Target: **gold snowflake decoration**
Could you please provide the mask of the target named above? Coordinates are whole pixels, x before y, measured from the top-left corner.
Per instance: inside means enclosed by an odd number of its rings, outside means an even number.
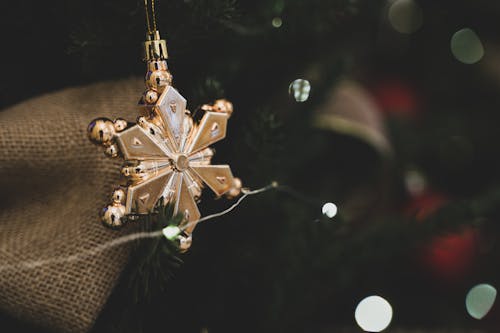
[[[153,60],[148,62],[148,72],[146,76],[147,90],[140,101],[141,115],[133,126],[122,119],[111,120],[103,118],[96,119],[91,122],[88,129],[89,138],[95,143],[103,145],[108,156],[114,157],[121,156],[125,161],[121,172],[127,179],[127,185],[113,192],[113,203],[105,208],[102,219],[105,224],[112,227],[122,226],[126,215],[151,213],[160,200],[174,205],[174,214],[183,214],[184,235],[180,242],[185,248],[189,247],[191,240],[190,236],[201,215],[196,205],[205,184],[218,196],[225,194],[230,197],[238,196],[241,188],[241,180],[234,178],[228,165],[210,165],[214,152],[209,146],[226,137],[227,122],[232,112],[232,104],[226,100],[218,100],[212,105],[204,105],[202,108],[205,112],[199,123],[195,124],[190,112],[186,108],[186,100],[171,84],[171,76],[167,69],[165,60]]]

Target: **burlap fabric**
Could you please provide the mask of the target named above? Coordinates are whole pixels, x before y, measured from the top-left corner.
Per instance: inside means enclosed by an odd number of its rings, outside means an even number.
[[[127,260],[128,246],[122,246],[108,250],[98,255],[71,262],[20,268],[15,264],[75,255],[131,231],[127,229],[118,232],[107,229],[100,224],[98,215],[104,205],[108,203],[114,184],[118,183],[121,161],[105,158],[101,148],[91,144],[86,135],[86,128],[91,119],[100,116],[112,118],[123,117],[129,120],[135,120],[137,113],[135,106],[143,86],[141,79],[131,79],[118,82],[101,83],[79,88],[72,88],[31,99],[0,112],[0,309],[22,319],[62,332],[86,332],[90,329],[110,294]]]

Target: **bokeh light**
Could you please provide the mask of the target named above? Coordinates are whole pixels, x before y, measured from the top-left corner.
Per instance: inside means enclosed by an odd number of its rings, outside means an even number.
[[[361,301],[356,308],[355,313],[355,319],[358,325],[366,332],[380,332],[387,328],[391,322],[393,314],[392,308],[388,301],[379,296],[369,296]]]
[[[414,32],[418,30],[422,25],[423,21],[423,16],[421,7],[413,0],[395,0],[390,6],[388,13],[388,18],[390,23],[395,30],[401,33],[409,34]]]
[[[322,208],[322,213],[327,216],[327,217],[332,218],[335,216],[336,216],[338,209],[336,205],[334,203],[328,202],[329,203],[325,203]]]
[[[484,48],[482,43],[477,34],[473,30],[468,28],[464,28],[454,33],[451,39],[451,51],[455,58],[459,61],[466,64],[473,64],[481,60],[484,54]]]
[[[180,234],[181,232],[180,228],[176,226],[171,225],[166,227],[162,230],[163,234],[167,239],[172,240]]]
[[[282,19],[280,17],[276,17],[274,18],[273,18],[272,22],[272,26],[276,28],[278,28],[282,26]]]
[[[480,284],[473,287],[467,294],[465,304],[466,302],[466,309],[470,316],[474,318],[479,320],[486,316],[493,306],[496,299],[497,292],[495,288],[488,284]]]
[[[426,180],[423,174],[417,170],[413,169],[411,169],[406,171],[405,176],[405,184],[408,192],[413,196],[418,196],[422,194],[425,190],[427,185]]]
[[[289,94],[292,95],[297,102],[302,102],[306,101],[309,97],[310,89],[311,91],[311,86],[308,80],[300,79],[296,79],[290,84],[289,89]]]

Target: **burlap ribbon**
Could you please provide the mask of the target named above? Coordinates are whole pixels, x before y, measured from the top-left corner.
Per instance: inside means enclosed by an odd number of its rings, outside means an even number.
[[[98,217],[103,206],[108,203],[114,185],[118,184],[120,161],[107,159],[103,154],[102,149],[91,144],[86,137],[86,128],[91,119],[100,116],[112,118],[123,117],[129,120],[135,120],[137,113],[135,106],[143,87],[140,79],[130,79],[117,82],[101,83],[79,88],[73,88],[31,99],[0,112],[0,309],[16,317],[33,322],[57,331],[70,332],[86,332],[90,329],[110,294],[127,260],[129,250],[127,246],[113,248],[96,255],[77,258],[68,262],[50,261],[55,258],[62,258],[74,256],[128,232],[124,230],[118,232],[107,229],[100,224]]]

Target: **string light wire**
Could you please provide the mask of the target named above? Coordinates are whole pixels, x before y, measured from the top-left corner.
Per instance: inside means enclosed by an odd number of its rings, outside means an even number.
[[[15,270],[14,271],[35,269],[46,265],[63,264],[74,262],[97,255],[112,248],[137,240],[155,238],[163,236],[163,229],[150,232],[140,232],[134,233],[117,238],[78,253],[62,257],[56,257],[44,259],[25,261],[13,264],[0,265],[0,272]],[[232,211],[243,202],[243,200],[249,196],[265,192],[278,187],[277,183],[275,181],[269,185],[253,191],[248,190],[230,207],[220,212],[206,216],[196,221],[190,222],[193,224],[204,222],[224,215]],[[183,230],[190,225],[184,225],[181,230]]]

